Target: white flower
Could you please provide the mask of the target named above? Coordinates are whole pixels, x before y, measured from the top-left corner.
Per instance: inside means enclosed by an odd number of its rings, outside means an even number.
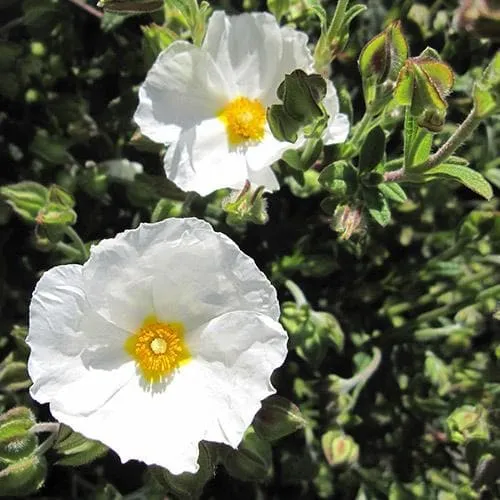
[[[183,41],[176,41],[159,55],[139,91],[139,105],[134,117],[143,134],[154,141],[169,145],[164,161],[166,176],[184,190],[206,195],[217,189],[226,187],[241,189],[247,179],[254,184],[263,185],[270,191],[278,189],[279,185],[270,165],[279,159],[286,149],[303,147],[305,140],[302,135],[294,144],[275,140],[266,121],[266,107],[280,102],[276,95],[277,88],[286,75],[299,68],[310,74],[314,71],[312,54],[307,46],[307,35],[287,27],[280,28],[273,16],[266,13],[257,13],[228,16],[219,11],[211,15],[202,47],[198,47]],[[327,144],[342,142],[346,139],[349,127],[347,117],[339,113],[338,99],[333,84],[328,80],[324,105],[330,117],[323,140]]]
[[[251,258],[247,256],[228,237],[216,232],[205,221],[189,218],[167,220],[154,224],[142,224],[136,229],[126,231],[93,247],[90,258],[84,265],[66,265],[55,267],[44,274],[37,285],[31,302],[28,343],[32,349],[27,368],[33,381],[31,396],[41,403],[49,403],[53,416],[89,438],[100,440],[117,452],[122,460],[136,459],[165,467],[175,474],[197,471],[198,445],[202,439],[237,447],[265,397],[275,392],[269,380],[273,370],[282,364],[286,355],[287,336],[278,322],[279,308],[275,290]]]

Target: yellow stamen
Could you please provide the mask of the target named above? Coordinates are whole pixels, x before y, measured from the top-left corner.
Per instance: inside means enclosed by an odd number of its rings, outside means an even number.
[[[166,323],[158,321],[156,317],[151,316],[146,318],[142,326],[126,340],[124,347],[126,351],[135,361],[147,382],[152,383],[161,381],[177,367],[188,362],[191,358],[188,348],[184,340],[184,325],[179,322]]]
[[[218,118],[225,124],[229,142],[232,145],[239,145],[246,142],[253,141],[261,141],[264,136],[264,128],[266,120],[266,111],[259,99],[252,100],[241,96],[234,99],[225,106],[218,114]]]

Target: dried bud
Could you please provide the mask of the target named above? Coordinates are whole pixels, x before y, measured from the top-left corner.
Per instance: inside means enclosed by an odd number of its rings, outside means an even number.
[[[363,232],[365,229],[365,224],[362,211],[359,207],[346,205],[339,205],[335,210],[331,225],[333,230],[341,233],[341,239],[346,240],[350,238],[354,234]]]
[[[456,10],[454,19],[457,29],[466,31],[478,37],[485,38],[490,38],[496,40],[500,40],[500,3],[496,0],[462,0],[458,9]]]
[[[222,208],[227,214],[227,222],[230,224],[243,224],[250,222],[261,225],[266,224],[268,220],[267,207],[267,202],[264,198],[264,186],[260,186],[253,191],[249,181],[247,180],[243,189],[239,192],[236,191],[222,202]]]

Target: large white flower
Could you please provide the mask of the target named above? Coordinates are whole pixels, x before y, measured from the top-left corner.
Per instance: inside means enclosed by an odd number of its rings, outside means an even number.
[[[240,251],[236,244],[202,220],[190,219],[168,219],[155,224],[142,224],[92,248],[90,259],[84,265],[66,265],[55,267],[44,274],[37,285],[31,303],[28,342],[31,348],[28,369],[33,382],[30,395],[41,403],[49,403],[53,416],[88,437],[102,441],[117,452],[122,460],[136,459],[166,467],[174,474],[197,471],[198,445],[202,439],[237,447],[265,397],[275,392],[269,380],[273,370],[282,364],[286,355],[287,336],[278,322],[279,308],[275,290],[251,258]]]
[[[152,67],[139,91],[139,105],[134,117],[142,133],[154,141],[169,145],[164,161],[166,176],[184,190],[199,192],[202,196],[223,187],[242,188],[247,179],[272,191],[278,189],[279,185],[270,165],[279,159],[286,149],[303,147],[305,140],[302,135],[294,144],[275,140],[266,121],[266,107],[280,102],[276,95],[277,88],[286,75],[299,68],[310,74],[315,70],[305,34],[286,27],[280,28],[273,16],[266,13],[257,13],[228,16],[219,11],[210,17],[204,42],[200,48],[183,41],[176,41],[161,53]],[[349,128],[347,117],[339,113],[338,99],[333,84],[328,80],[324,105],[330,117],[323,139],[326,144],[342,142],[346,139]]]

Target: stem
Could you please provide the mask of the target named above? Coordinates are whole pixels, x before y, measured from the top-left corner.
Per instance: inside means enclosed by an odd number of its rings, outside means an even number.
[[[55,422],[49,422],[45,423],[38,423],[32,426],[29,432],[36,433],[50,433],[50,436],[47,437],[43,443],[38,446],[35,452],[38,455],[42,455],[50,449],[56,440],[60,429],[60,424]]]
[[[401,180],[404,179],[405,175],[405,169],[406,168],[402,167],[396,170],[385,172],[383,175],[384,182],[396,182]]]
[[[477,118],[475,106],[474,106],[464,121],[440,148],[424,162],[419,165],[412,167],[412,171],[422,173],[442,163],[449,158],[462,143],[469,138],[472,133],[477,127],[481,123],[481,119]]]
[[[297,307],[301,307],[308,304],[307,300],[304,295],[300,288],[292,281],[288,279],[285,283],[285,285],[293,297]]]
[[[373,358],[367,366],[362,370],[351,378],[342,380],[340,387],[340,392],[348,392],[352,389],[357,386],[362,387],[371,377],[378,368],[382,359],[382,355],[380,349],[374,346],[373,353]]]
[[[66,226],[64,231],[66,235],[70,238],[77,248],[79,250],[82,261],[86,261],[89,257],[89,252],[78,234],[71,226]]]
[[[69,0],[70,2],[86,11],[90,14],[98,18],[102,18],[104,14],[102,12],[87,4],[86,4],[84,0]]]
[[[357,143],[371,123],[370,123],[374,115],[371,110],[367,108],[364,115],[360,121],[357,125],[353,135],[349,142],[356,145]]]

